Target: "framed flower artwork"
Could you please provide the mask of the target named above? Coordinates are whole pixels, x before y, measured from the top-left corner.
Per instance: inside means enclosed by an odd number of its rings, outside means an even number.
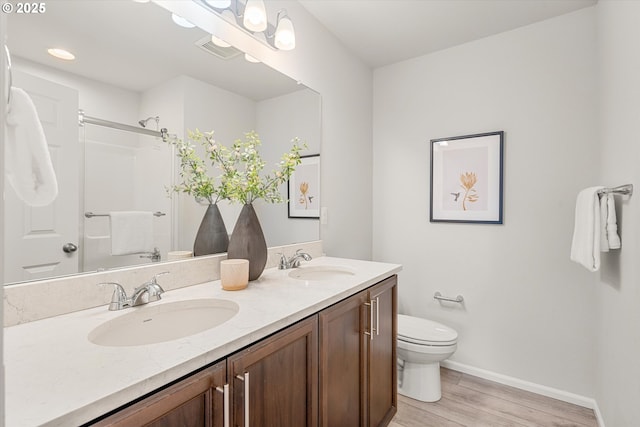
[[[431,140],[431,179],[430,222],[448,222],[498,224],[503,224],[503,159],[504,131],[435,139]]]
[[[301,156],[301,163],[296,168],[294,173],[290,176],[288,184],[288,218],[304,218],[319,219],[320,215],[320,155]]]

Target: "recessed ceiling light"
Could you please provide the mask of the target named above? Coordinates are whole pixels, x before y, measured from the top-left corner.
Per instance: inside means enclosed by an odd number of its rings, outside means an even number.
[[[195,25],[186,19],[177,15],[173,13],[172,14],[172,19],[176,24],[185,28],[193,28],[196,26]]]
[[[75,55],[68,51],[63,49],[57,48],[51,48],[47,50],[49,54],[57,58],[65,60],[73,60],[75,59]]]

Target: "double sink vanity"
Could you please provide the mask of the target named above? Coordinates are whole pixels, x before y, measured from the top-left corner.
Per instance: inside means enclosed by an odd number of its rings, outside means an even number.
[[[269,268],[243,291],[223,291],[218,280],[166,291],[158,301],[113,312],[104,305],[5,328],[6,426],[35,426],[113,425],[122,426],[166,426],[179,425],[276,427],[325,426],[383,426],[389,423],[396,409],[396,356],[397,274],[400,265],[319,256],[295,269]]]

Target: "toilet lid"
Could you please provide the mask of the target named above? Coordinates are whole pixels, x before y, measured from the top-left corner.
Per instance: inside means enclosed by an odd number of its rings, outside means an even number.
[[[398,339],[407,342],[428,345],[451,345],[456,343],[458,335],[455,330],[439,323],[426,319],[399,314],[398,317]]]

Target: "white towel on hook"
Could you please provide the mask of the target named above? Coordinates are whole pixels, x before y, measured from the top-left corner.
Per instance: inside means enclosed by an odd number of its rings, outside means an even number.
[[[574,230],[571,251],[570,259],[582,265],[589,270],[593,272],[599,270],[600,266],[600,239],[601,217],[598,190],[605,187],[599,186],[583,189],[578,195],[576,200]]]
[[[11,87],[11,99],[6,119],[7,125],[7,142],[5,146],[5,170],[7,174],[7,179],[20,199],[30,206],[45,206],[51,204],[58,195],[58,186],[45,135],[34,104],[28,94],[23,89]]]
[[[608,248],[613,249],[620,249],[621,245],[621,241],[617,231],[617,217],[615,208],[615,204],[614,195],[610,193],[605,195],[607,207],[606,229],[606,233],[608,245]]]
[[[150,252],[153,252],[154,245],[153,238],[153,213],[144,211],[118,211],[109,213],[111,230],[111,255],[125,255]]]

